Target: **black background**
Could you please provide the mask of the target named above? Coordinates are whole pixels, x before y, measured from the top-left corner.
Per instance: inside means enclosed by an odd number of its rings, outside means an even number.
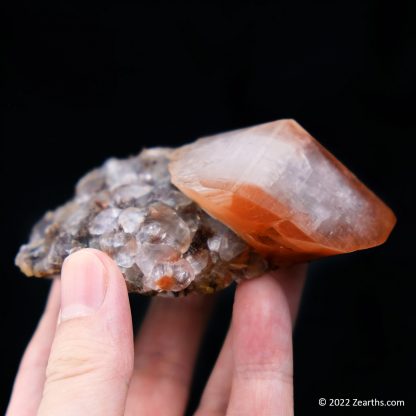
[[[2,207],[1,211],[2,335],[1,343],[2,405],[7,402],[19,359],[41,313],[49,282],[25,279],[13,264],[14,255],[33,224],[45,210],[57,206],[71,196],[75,182],[85,172],[111,156],[123,157],[138,152],[143,146],[170,145],[175,146],[204,135],[286,117],[295,118],[390,205],[398,216],[398,224],[388,242],[379,248],[316,262],[312,264],[294,337],[295,361],[295,402],[297,415],[338,414],[339,409],[319,408],[317,398],[405,399],[406,409],[384,409],[388,415],[416,411],[414,394],[415,350],[415,281],[411,268],[414,252],[413,185],[414,155],[411,149],[416,136],[415,102],[415,2],[358,1],[354,2],[245,2],[221,4],[152,3],[145,6],[135,2],[103,2],[97,6],[58,1],[52,5],[11,3],[3,15],[6,32],[3,53],[4,134],[1,143]],[[219,311],[210,327],[209,345],[203,350],[191,402],[192,410],[229,318],[231,296],[222,295]]]

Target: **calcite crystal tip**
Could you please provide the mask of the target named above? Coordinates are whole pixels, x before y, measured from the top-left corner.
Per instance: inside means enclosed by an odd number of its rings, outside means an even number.
[[[129,291],[146,294],[179,295],[191,292],[210,293],[228,286],[231,282],[258,276],[269,269],[326,256],[354,251],[382,244],[391,232],[396,220],[393,212],[343,165],[292,119],[273,122],[205,138],[177,149],[158,148],[144,150],[137,156],[123,160],[110,159],[101,167],[90,172],[77,183],[74,199],[53,211],[47,212],[33,229],[28,244],[21,246],[15,262],[27,276],[45,277],[59,275],[64,258],[75,251],[85,247],[97,248],[109,254],[119,266],[125,278]]]
[[[339,161],[323,147],[294,120],[281,120],[198,140],[194,143],[178,149],[172,154],[170,168],[173,183],[186,195],[194,200],[207,212],[234,230],[251,246],[261,253],[282,263],[308,260],[319,257],[361,250],[382,244],[387,238],[395,224],[396,219],[391,209],[387,206]]]

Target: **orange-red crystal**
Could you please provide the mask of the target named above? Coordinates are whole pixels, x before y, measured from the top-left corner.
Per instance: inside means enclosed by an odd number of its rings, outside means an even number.
[[[385,204],[340,162],[293,120],[280,120],[274,122],[204,138],[176,150],[171,157],[170,170],[172,181],[181,191],[196,202],[208,213],[228,226],[262,254],[280,264],[299,262],[325,256],[355,251],[379,245],[387,239],[396,221],[395,215],[389,207]]]

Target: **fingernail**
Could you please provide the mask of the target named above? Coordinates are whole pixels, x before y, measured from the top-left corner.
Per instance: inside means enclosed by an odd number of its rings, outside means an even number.
[[[89,315],[96,311],[102,304],[106,294],[108,277],[106,268],[99,258],[91,250],[81,250],[69,256],[65,261],[62,268],[61,283],[61,321]]]

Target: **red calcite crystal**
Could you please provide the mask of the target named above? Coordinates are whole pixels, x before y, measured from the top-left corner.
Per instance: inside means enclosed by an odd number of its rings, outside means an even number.
[[[389,235],[396,221],[394,213],[384,203],[341,163],[296,122],[292,120],[277,121],[201,139],[174,151],[169,165],[172,181],[183,193],[193,200],[209,214],[229,227],[259,252],[277,264],[287,264],[369,248],[383,243]]]

